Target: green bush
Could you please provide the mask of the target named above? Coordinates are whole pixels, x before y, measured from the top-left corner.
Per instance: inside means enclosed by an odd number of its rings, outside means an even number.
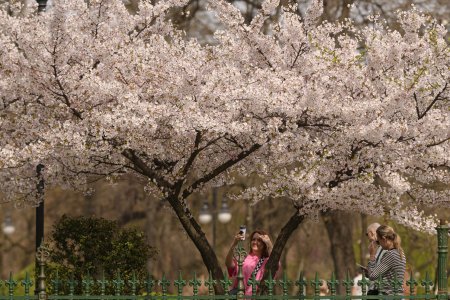
[[[59,221],[54,225],[51,237],[49,262],[46,272],[47,278],[55,280],[57,271],[60,280],[64,280],[59,289],[60,293],[68,294],[68,287],[67,280],[72,278],[79,283],[75,287],[76,294],[83,292],[82,280],[88,276],[92,279],[101,279],[103,275],[110,283],[107,287],[107,293],[114,293],[114,288],[111,283],[116,277],[119,271],[121,279],[126,281],[132,278],[133,270],[137,278],[146,278],[146,262],[157,254],[156,250],[147,244],[144,233],[135,229],[120,228],[117,222],[99,218],[77,217],[70,217],[63,215]],[[99,293],[99,284],[91,286],[91,294]],[[124,286],[122,291],[126,292],[130,290],[130,286]],[[52,286],[49,292],[54,292]]]

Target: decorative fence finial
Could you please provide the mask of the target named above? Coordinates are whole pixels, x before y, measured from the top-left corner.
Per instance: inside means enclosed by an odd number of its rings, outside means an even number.
[[[238,284],[238,290],[237,294],[238,298],[242,299],[244,295],[245,288],[243,272],[243,262],[247,254],[245,250],[242,245],[242,241],[238,241],[238,245],[234,251],[234,256],[237,261],[238,265],[238,272],[237,276]]]
[[[39,269],[39,273],[36,286],[36,294],[38,295],[38,299],[41,300],[45,300],[47,299],[46,288],[46,283],[45,268],[46,262],[47,262],[50,255],[49,250],[42,242],[38,249],[36,255],[36,259],[38,263]]]
[[[233,282],[228,278],[228,274],[226,272],[224,278],[224,279],[220,281],[224,289],[225,295],[229,295],[229,288],[232,284]]]

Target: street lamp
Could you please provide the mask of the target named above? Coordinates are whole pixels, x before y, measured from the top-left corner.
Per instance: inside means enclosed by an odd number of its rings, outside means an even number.
[[[212,220],[213,229],[212,227],[213,232],[213,236],[212,243],[213,249],[215,249],[216,239],[216,220],[218,219],[220,223],[226,223],[230,221],[232,217],[230,210],[227,203],[226,199],[223,198],[222,201],[221,206],[219,211],[217,211],[217,188],[213,188],[212,210],[209,209],[209,205],[207,201],[204,202],[201,209],[199,213],[199,222],[202,224],[209,224]]]
[[[39,163],[36,167],[36,171],[38,182],[36,186],[37,192],[37,202],[38,204],[36,208],[36,245],[35,249],[37,254],[38,247],[39,248],[44,237],[44,188],[45,184],[42,172],[45,166]]]
[[[221,208],[218,213],[218,218],[219,222],[224,223],[222,224],[227,223],[231,220],[232,216],[226,200],[227,199],[223,199],[222,201]]]
[[[38,181],[36,187],[37,192],[36,196],[37,200],[36,213],[36,226],[35,231],[36,229],[35,236],[36,240],[35,249],[35,253],[37,254],[43,240],[44,236],[44,191],[45,183],[44,178],[42,172],[45,166],[39,163],[36,167],[36,173]],[[39,263],[37,259],[37,255],[36,255],[35,264],[35,273],[37,277],[39,267]],[[36,286],[35,295],[39,295],[41,291],[41,287]]]
[[[203,204],[201,209],[199,213],[199,222],[202,224],[207,224],[211,222],[213,218],[212,214],[210,211],[208,202],[205,201]]]
[[[8,213],[5,218],[3,222],[2,227],[3,232],[7,235],[9,235],[15,232],[15,227],[12,221],[11,215]]]

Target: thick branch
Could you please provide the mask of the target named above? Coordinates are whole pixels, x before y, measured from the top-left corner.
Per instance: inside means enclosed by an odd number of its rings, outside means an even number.
[[[265,266],[265,271],[263,279],[264,280],[268,279],[269,270],[274,277],[279,267],[279,262],[283,251],[285,247],[287,242],[292,234],[298,227],[304,219],[304,215],[299,215],[298,211],[295,212],[290,218],[281,230],[275,242],[273,249],[269,258]],[[261,285],[260,294],[267,294],[267,288],[265,285]]]
[[[201,185],[208,182],[223,172],[230,168],[250,155],[262,147],[262,144],[255,144],[247,150],[243,151],[238,155],[234,158],[227,161],[217,167],[209,173],[204,176],[196,181],[189,187],[183,191],[182,198],[185,199],[197,188]]]
[[[177,216],[186,232],[194,243],[201,255],[204,263],[208,270],[212,274],[213,278],[219,283],[214,285],[215,293],[218,294],[224,294],[223,288],[220,284],[220,280],[224,279],[223,273],[214,250],[208,242],[204,233],[199,225],[192,216],[186,205],[175,196],[171,194],[167,199]]]
[[[130,149],[127,149],[122,152],[122,155],[131,161],[135,166],[141,170],[142,170],[142,174],[153,180],[154,180],[157,185],[166,189],[172,189],[173,185],[163,178],[153,170],[149,167],[148,167],[146,163],[135,154],[134,150]]]

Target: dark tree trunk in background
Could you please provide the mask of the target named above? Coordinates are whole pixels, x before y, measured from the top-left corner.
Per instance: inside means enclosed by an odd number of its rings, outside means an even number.
[[[339,211],[334,211],[321,214],[329,237],[331,254],[334,262],[334,271],[336,276],[340,281],[346,278],[347,269],[349,271],[351,277],[355,276],[356,262],[353,247],[353,241],[352,237],[353,225],[351,214]],[[337,289],[338,294],[343,292],[343,288],[340,284]]]
[[[360,260],[360,264],[362,265],[366,265],[366,256],[368,248],[366,235],[368,223],[367,220],[367,216],[363,214],[361,214],[361,223],[360,252],[361,255]]]

